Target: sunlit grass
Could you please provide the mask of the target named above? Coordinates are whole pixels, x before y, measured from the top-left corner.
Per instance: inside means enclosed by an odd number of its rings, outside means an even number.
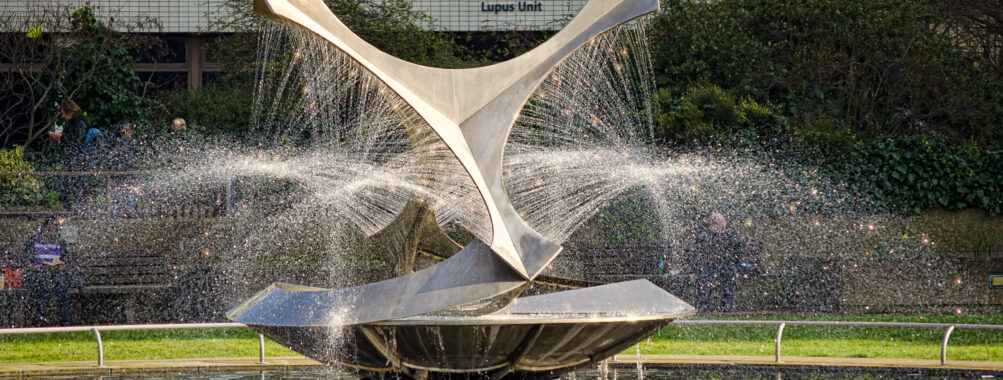
[[[789,326],[785,328],[781,353],[785,356],[938,359],[944,330],[881,328],[826,328]],[[250,329],[235,329],[124,331],[102,333],[106,360],[137,360],[248,357],[258,356],[258,334]],[[773,356],[776,327],[714,327],[668,326],[641,344],[642,354],[681,355],[722,355]],[[0,335],[0,363],[23,363],[96,360],[96,343],[92,333],[60,333],[56,334]],[[956,330],[952,335],[948,351],[948,360],[1003,361],[1003,331],[982,331]],[[960,324],[1003,324],[1003,316],[946,315],[942,316],[881,316],[807,317],[803,316],[731,318],[736,319],[817,320],[951,323]],[[266,356],[294,356],[298,354],[266,338]],[[637,348],[631,347],[623,353],[632,356]],[[724,319],[716,316],[711,319]]]
[[[939,359],[941,340],[945,331],[937,329],[861,328],[828,328],[787,326],[784,331],[781,352],[782,356],[820,357]],[[776,327],[722,327],[668,326],[640,344],[642,354],[675,355],[720,355],[773,356]],[[948,360],[1003,361],[1003,331],[954,330],[948,348]],[[941,316],[851,316],[829,317],[756,317],[730,319],[783,320],[829,320],[852,321],[947,323],[958,324],[1003,324],[1003,316],[974,315],[970,316],[945,315]],[[624,354],[634,354],[637,347],[630,347]]]
[[[105,360],[140,360],[241,357],[258,357],[258,334],[249,328],[237,329],[122,331],[114,331],[102,332]],[[0,363],[24,363],[66,361],[86,361],[97,360],[96,341],[92,333],[54,333],[50,334],[12,335],[0,336]],[[298,356],[298,354],[266,338],[266,356]]]

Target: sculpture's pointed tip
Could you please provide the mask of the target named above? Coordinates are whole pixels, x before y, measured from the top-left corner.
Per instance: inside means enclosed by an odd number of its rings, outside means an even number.
[[[523,278],[527,280],[531,280],[531,277],[522,261],[517,253],[501,245],[494,245],[490,249],[511,268]]]

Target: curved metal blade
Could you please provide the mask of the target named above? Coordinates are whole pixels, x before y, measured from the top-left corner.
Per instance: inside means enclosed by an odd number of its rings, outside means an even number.
[[[442,69],[413,64],[383,53],[354,34],[332,13],[322,0],[255,0],[255,11],[268,17],[299,25],[324,38],[374,75],[413,108],[443,140],[469,174],[485,203],[492,225],[491,249],[498,257],[525,279],[533,279],[562,251],[560,245],[547,240],[525,223],[508,199],[501,174],[504,146],[512,126],[530,95],[551,70],[579,47],[606,30],[637,17],[658,10],[658,0],[591,0],[570,23],[557,34],[533,50],[512,60],[489,66],[469,69]]]
[[[251,325],[274,326],[334,326],[381,321],[431,313],[454,307],[478,302],[508,293],[526,284],[525,280],[506,265],[483,243],[475,239],[454,256],[436,265],[417,272],[383,281],[355,287],[331,290],[278,283],[272,285],[229,312],[226,316],[233,321]]]

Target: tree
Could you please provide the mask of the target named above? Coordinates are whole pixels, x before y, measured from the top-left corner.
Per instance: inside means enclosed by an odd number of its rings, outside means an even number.
[[[28,3],[26,12],[15,11],[11,6],[0,11],[0,88],[6,89],[0,93],[0,125],[4,147],[15,144],[30,145],[46,133],[49,125],[58,117],[56,103],[62,99],[75,99],[84,108],[92,122],[112,123],[121,117],[134,117],[141,108],[134,88],[140,82],[132,69],[129,51],[138,47],[158,43],[156,37],[131,32],[140,31],[159,31],[158,23],[151,19],[116,22],[113,15],[100,22],[95,16],[93,9],[87,7],[79,9],[47,3]]]
[[[941,0],[939,6],[956,21],[952,28],[944,30],[958,46],[981,56],[989,63],[998,75],[1003,73],[1003,62],[1000,57],[1003,52],[1003,0]]]
[[[432,30],[435,20],[423,13],[414,9],[409,0],[324,0],[343,23],[359,36],[381,50],[396,57],[418,64],[446,67],[463,67],[482,62],[471,56],[466,48],[456,42],[451,34]],[[266,22],[264,18],[252,13],[252,9],[246,0],[224,0],[222,16],[213,22],[212,28],[216,30],[232,30],[239,33],[256,33],[262,29]],[[222,53],[235,52],[247,52],[249,46],[252,54],[256,49],[257,36],[245,36],[244,40],[235,42],[243,46],[231,45],[218,50]],[[253,57],[254,55],[240,54],[244,57]]]
[[[677,97],[692,87],[716,85],[741,97],[747,96],[781,106],[782,113],[804,124],[820,118],[835,119],[841,128],[851,128],[862,136],[894,136],[929,133],[943,134],[958,143],[972,138],[990,145],[1001,146],[997,125],[1003,121],[1003,81],[991,59],[998,56],[998,35],[991,32],[1000,19],[998,0],[964,0],[952,4],[953,12],[945,12],[940,0],[835,0],[820,2],[792,2],[780,0],[664,0],[663,11],[652,24],[652,43],[657,82]]]

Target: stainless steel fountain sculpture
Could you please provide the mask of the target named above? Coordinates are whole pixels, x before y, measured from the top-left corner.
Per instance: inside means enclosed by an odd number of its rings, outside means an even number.
[[[319,0],[255,0],[254,10],[261,15],[308,29],[333,44],[407,103],[443,140],[470,177],[486,207],[492,230],[490,242],[475,240],[447,260],[420,271],[368,285],[332,290],[276,283],[229,312],[228,318],[251,326],[279,342],[317,359],[373,372],[394,371],[416,378],[429,374],[480,373],[492,376],[547,377],[604,359],[651,334],[675,318],[693,313],[692,307],[646,281],[641,280],[522,298],[517,297],[563,249],[536,232],[520,217],[507,196],[502,177],[503,150],[510,131],[527,99],[551,70],[576,49],[608,29],[658,9],[658,0],[591,0],[562,31],[533,50],[507,62],[473,69],[441,69],[412,64],[385,54],[356,36]],[[337,339],[341,349],[331,349]]]

